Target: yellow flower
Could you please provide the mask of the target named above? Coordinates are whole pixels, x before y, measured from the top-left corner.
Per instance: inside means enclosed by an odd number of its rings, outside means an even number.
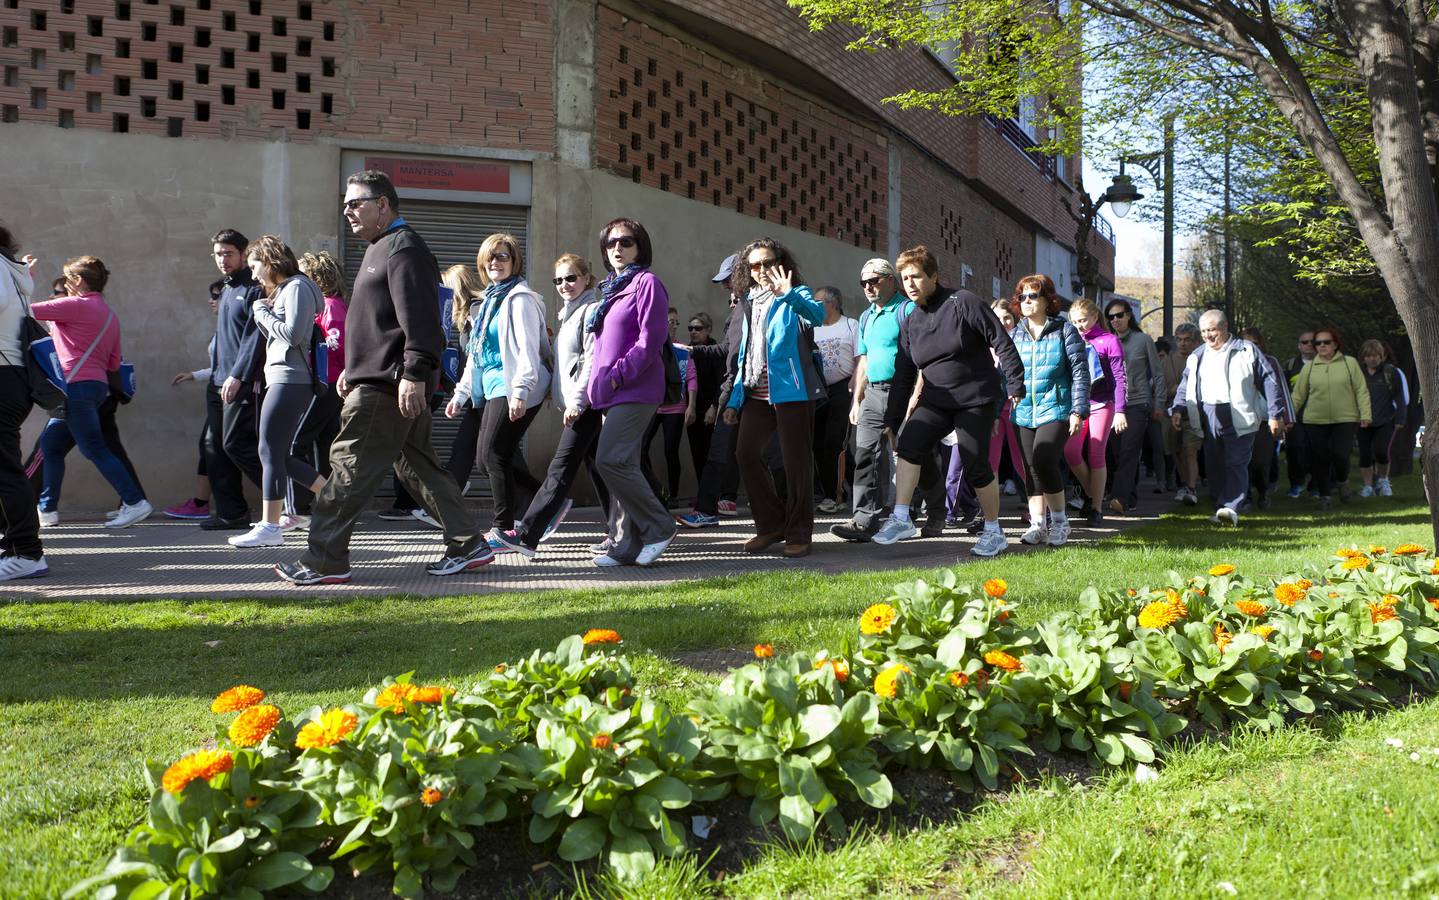
[[[1431,567],[1430,575],[1439,575],[1439,559],[1436,559],[1433,563]]]
[[[1370,559],[1361,554],[1359,555],[1346,558],[1342,564],[1342,568],[1349,571],[1366,568],[1370,565]]]
[[[247,685],[238,685],[220,693],[211,703],[211,711],[215,713],[224,713],[241,711],[258,704],[265,699],[266,694],[263,690]]]
[[[583,635],[583,643],[586,645],[601,644],[617,644],[621,642],[621,637],[617,631],[610,629],[590,629]]]
[[[1297,587],[1306,592],[1313,587],[1313,582],[1307,579],[1299,579],[1296,583]]]
[[[969,682],[969,677],[964,673],[959,671],[955,671],[950,674],[948,679],[951,686],[958,688],[963,688],[968,686]]]
[[[1232,641],[1233,635],[1225,628],[1223,624],[1216,624],[1214,631],[1214,639],[1220,652],[1223,653],[1228,644]]]
[[[1239,600],[1234,603],[1236,607],[1242,613],[1248,616],[1258,618],[1264,617],[1267,613],[1267,607],[1263,604],[1255,601],[1247,600]]]
[[[1162,629],[1186,617],[1187,611],[1182,603],[1177,604],[1166,601],[1155,601],[1145,606],[1138,616],[1138,626],[1145,628]]]
[[[1387,606],[1395,606],[1401,603],[1403,599],[1398,595],[1390,593],[1383,595],[1380,601],[1381,604]]]
[[[1286,606],[1291,606],[1304,599],[1306,591],[1297,584],[1285,582],[1276,586],[1275,597],[1278,602]]]
[[[1387,552],[1387,548],[1383,546],[1370,544],[1368,548],[1369,556],[1378,556],[1383,555]]]
[[[1364,555],[1356,549],[1350,548],[1341,548],[1336,550],[1334,555],[1337,557],[1347,559]]]
[[[1426,598],[1427,602],[1437,611],[1439,611],[1439,597],[1430,597]]]
[[[280,710],[273,705],[263,704],[245,709],[231,724],[228,730],[228,736],[236,746],[251,747],[260,744],[273,730],[281,718]]]
[[[1226,563],[1215,565],[1209,569],[1209,575],[1216,577],[1228,575],[1236,571],[1236,567],[1231,564]]]
[[[438,788],[428,787],[422,791],[420,797],[422,804],[428,807],[432,807],[443,801],[444,795]]]
[[[814,669],[819,670],[827,666],[832,669],[836,679],[839,683],[846,683],[850,675],[850,670],[848,664],[844,659],[836,658],[825,658],[815,663]]]
[[[1255,634],[1267,641],[1271,634],[1274,632],[1275,628],[1269,625],[1259,625],[1251,628],[1251,633]]]
[[[1138,591],[1133,588],[1126,589],[1126,595],[1132,598],[1138,596]]]
[[[442,702],[445,697],[454,693],[454,689],[444,686],[423,686],[416,689],[411,698],[413,702],[424,704],[437,704]]]
[[[882,671],[875,677],[874,691],[877,695],[887,698],[895,698],[898,693],[900,675],[911,672],[911,668],[903,664],[893,664]]]
[[[331,747],[345,739],[357,727],[358,719],[355,714],[337,708],[326,711],[319,721],[312,721],[302,727],[296,739],[296,746],[302,750]]]
[[[172,794],[178,795],[193,781],[197,779],[208,780],[218,774],[229,772],[233,769],[233,757],[227,750],[199,750],[180,759],[167,768],[162,777],[162,788]]]
[[[591,744],[591,748],[599,750],[604,750],[609,749],[612,745],[612,735],[608,733],[598,733],[592,737]]]
[[[877,635],[889,629],[897,617],[897,613],[893,606],[886,603],[878,603],[870,606],[862,614],[860,618],[860,629],[863,634],[870,635]]]
[[[1165,591],[1165,597],[1170,604],[1182,604],[1183,598],[1179,591],[1172,588],[1167,588]]]
[[[1023,670],[1023,665],[1017,658],[1003,651],[994,650],[984,653],[984,661],[988,664],[1009,672],[1019,671]]]
[[[984,582],[983,587],[984,591],[992,598],[999,598],[1004,596],[1007,592],[1007,584],[1005,580],[997,578],[992,578]]]
[[[507,671],[507,664],[502,662],[502,663],[497,664],[493,667],[493,671],[498,674],[502,674]]]
[[[374,704],[379,707],[386,708],[396,714],[402,714],[405,710],[405,702],[412,700],[418,688],[411,684],[397,682],[387,686],[375,697]]]
[[[754,644],[753,650],[754,656],[759,659],[769,659],[775,656],[775,649],[771,644],[765,643]]]
[[[1397,556],[1405,556],[1422,554],[1426,552],[1426,548],[1413,543],[1404,543],[1394,549],[1393,554]]]
[[[1385,603],[1369,603],[1368,607],[1371,617],[1371,623],[1377,624],[1397,618],[1397,614],[1393,606]]]

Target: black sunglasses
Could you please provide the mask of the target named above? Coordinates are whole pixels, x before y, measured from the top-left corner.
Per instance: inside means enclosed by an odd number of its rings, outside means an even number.
[[[887,276],[877,276],[866,279],[861,279],[861,285],[864,287],[877,287]]]
[[[367,202],[380,199],[379,196],[367,196],[344,201],[342,205],[345,210],[352,211],[356,210],[362,205]]]
[[[627,249],[636,246],[636,241],[634,237],[626,235],[607,239],[604,244],[606,250],[611,249],[617,246]]]
[[[1036,300],[1042,298],[1042,294],[1037,292],[1024,292],[1019,295],[1021,300]]]
[[[759,271],[766,267],[778,265],[779,261],[778,258],[769,258],[762,260],[748,263],[750,271]]]
[[[706,330],[706,326],[700,325],[691,325],[686,329],[691,332],[697,332]]]
[[[1335,340],[1323,339],[1318,339],[1313,341],[1313,344],[1317,346],[1326,346],[1335,344]]]
[[[1125,311],[1116,311],[1107,314],[1107,319],[1112,320],[1126,317],[1130,314]]]
[[[1302,346],[1305,345],[1311,345],[1315,342],[1311,339],[1309,340],[1299,339],[1298,344]]]
[[[558,276],[553,279],[553,284],[558,287],[562,284],[572,284],[579,280],[582,276],[574,274],[563,276]]]

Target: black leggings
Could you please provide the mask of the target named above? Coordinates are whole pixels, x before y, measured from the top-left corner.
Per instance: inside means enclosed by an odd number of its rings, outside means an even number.
[[[641,469],[657,498],[673,498],[678,495],[681,471],[680,447],[684,432],[685,412],[675,413],[657,413],[647,428],[642,442]],[[667,494],[663,493],[650,461],[650,450],[653,438],[663,430],[663,447],[667,473]]]
[[[1388,465],[1390,461],[1390,453],[1395,431],[1395,425],[1391,423],[1358,428],[1359,463],[1361,468],[1369,468],[1375,465]]]
[[[291,499],[290,482],[294,482],[307,488],[317,479],[318,472],[294,454],[294,444],[300,425],[315,397],[310,383],[269,385],[262,401],[259,424],[259,455],[262,466],[262,500],[271,501]]]
[[[1036,428],[1016,425],[1023,458],[1026,491],[1029,496],[1061,492],[1064,488],[1062,467],[1064,446],[1069,436],[1067,419],[1042,424]]]
[[[530,406],[519,420],[511,421],[509,417],[509,400],[505,396],[484,401],[477,447],[488,476],[494,505],[493,526],[502,531],[512,530],[516,513],[523,513],[533,495],[539,492],[541,484],[517,455],[519,443],[538,412],[539,406]]]
[[[1321,425],[1304,424],[1304,428],[1312,451],[1312,478],[1314,486],[1322,496],[1328,497],[1335,481],[1342,485],[1349,480],[1350,456],[1353,449],[1357,427],[1356,421]]]
[[[957,446],[963,465],[966,480],[975,491],[985,487],[996,480],[988,459],[989,445],[997,411],[993,405],[946,410],[930,407],[921,402],[901,428],[897,440],[896,452],[901,459],[915,465],[923,465],[926,457],[933,457],[935,449],[952,430],[957,432]]]

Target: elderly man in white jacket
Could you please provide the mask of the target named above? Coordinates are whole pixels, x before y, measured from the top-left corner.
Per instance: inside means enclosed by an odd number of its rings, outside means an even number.
[[[1257,431],[1267,414],[1267,425],[1276,437],[1281,431],[1285,396],[1277,375],[1258,348],[1248,341],[1230,335],[1226,314],[1211,308],[1200,317],[1200,331],[1205,343],[1188,356],[1171,409],[1174,428],[1181,428],[1187,415],[1191,427],[1202,432],[1209,488],[1216,508],[1210,522],[1237,526],[1248,491],[1248,468]]]

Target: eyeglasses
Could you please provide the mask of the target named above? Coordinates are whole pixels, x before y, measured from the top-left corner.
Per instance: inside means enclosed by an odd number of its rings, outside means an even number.
[[[1335,341],[1331,339],[1317,339],[1313,341],[1313,345],[1320,346],[1325,346],[1334,345]]]
[[[563,276],[558,276],[553,279],[553,284],[558,287],[563,284],[574,284],[582,276],[575,274]]]
[[[1113,320],[1127,317],[1129,313],[1125,311],[1115,311],[1107,314],[1107,319],[1112,321]]]
[[[1038,292],[1025,292],[1020,294],[1020,300],[1036,300],[1041,298],[1042,294]]]
[[[500,251],[492,254],[490,257],[491,262],[495,261],[506,262],[510,261],[512,257],[510,253],[504,251]]]
[[[367,202],[379,199],[379,196],[368,196],[366,197],[354,198],[343,202],[343,208],[347,211],[354,211]]]
[[[636,246],[636,241],[634,237],[627,235],[607,239],[603,245],[606,250],[612,249],[617,246],[625,249],[629,249]]]
[[[775,257],[750,262],[748,265],[751,272],[762,270],[763,268],[777,264],[779,260]]]
[[[702,325],[689,325],[687,329],[690,332],[701,332],[707,329]]]
[[[1311,345],[1315,342],[1311,339],[1309,340],[1301,339],[1297,342],[1301,346]]]
[[[876,276],[866,279],[861,279],[861,285],[865,288],[876,288],[883,280],[890,276]]]

